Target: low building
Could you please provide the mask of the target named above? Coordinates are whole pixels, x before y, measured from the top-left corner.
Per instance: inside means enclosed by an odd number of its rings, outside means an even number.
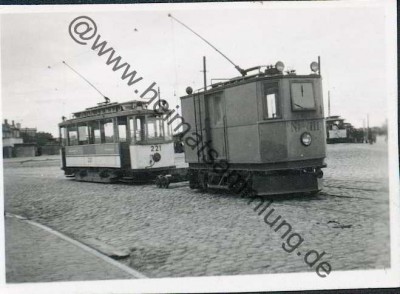
[[[21,144],[16,144],[14,145],[14,149],[15,157],[33,157],[37,155],[38,149],[35,143],[23,143]]]
[[[3,124],[2,125],[2,134],[3,154],[3,158],[7,158],[16,157],[14,148],[15,144],[21,144],[23,143],[23,139],[21,137],[20,130],[18,124],[16,126],[13,120],[12,123],[13,124],[9,124],[7,119],[5,119]]]
[[[17,124],[20,128],[20,134],[23,139],[24,139],[24,143],[34,143],[36,142],[36,138],[37,130],[36,128],[21,128],[19,124]]]
[[[39,148],[38,153],[39,151],[39,155],[55,155],[60,154],[60,151],[61,147],[59,143],[55,142],[54,143],[50,143],[40,147]]]

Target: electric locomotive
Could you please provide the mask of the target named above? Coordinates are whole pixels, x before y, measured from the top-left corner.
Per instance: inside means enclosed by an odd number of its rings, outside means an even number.
[[[188,86],[186,96],[181,97],[182,113],[188,126],[184,130],[185,158],[189,166],[189,175],[190,187],[205,190],[209,188],[227,189],[237,191],[243,183],[259,195],[282,194],[301,192],[316,192],[321,190],[323,173],[321,169],[327,166],[324,161],[326,154],[326,140],[321,78],[319,61],[311,64],[312,73],[305,75],[298,75],[293,71],[284,72],[284,64],[278,61],[275,66],[257,67],[246,70],[238,68],[242,76],[206,87],[194,93]],[[257,74],[247,75],[251,70],[258,70]]]
[[[156,179],[159,174],[167,174],[172,170],[177,171],[174,161],[174,144],[171,132],[171,127],[165,121],[165,113],[148,109],[148,103],[139,101],[132,101],[121,103],[110,103],[107,99],[106,102],[73,114],[73,118],[68,120],[64,119],[59,125],[60,135],[62,143],[62,167],[66,176],[73,177],[77,180],[82,181],[104,182],[106,183],[118,181],[133,182],[143,182]]]

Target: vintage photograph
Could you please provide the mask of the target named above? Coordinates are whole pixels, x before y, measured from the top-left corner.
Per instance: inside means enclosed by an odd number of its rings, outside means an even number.
[[[105,5],[89,6],[4,7],[1,16],[1,92],[5,283],[15,286],[51,285],[57,282],[85,282],[96,281],[144,283],[149,280],[172,283],[168,291],[185,291],[185,278],[203,278],[196,281],[211,291],[214,284],[224,285],[212,278],[274,280],[274,276],[303,282],[302,289],[345,287],[393,286],[400,282],[392,277],[399,274],[399,227],[398,172],[396,63],[394,1],[307,1],[303,2],[214,3]],[[259,290],[286,289],[290,285],[256,284]],[[132,292],[147,290],[132,288]]]

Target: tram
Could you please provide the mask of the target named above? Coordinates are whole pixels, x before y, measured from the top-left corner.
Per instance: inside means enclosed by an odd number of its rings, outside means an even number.
[[[326,154],[326,139],[321,77],[318,62],[311,63],[311,73],[306,75],[298,75],[293,71],[284,72],[284,64],[278,61],[275,66],[257,67],[244,71],[240,70],[242,76],[218,83],[194,93],[192,89],[188,87],[186,96],[181,97],[182,114],[191,129],[184,132],[185,158],[189,166],[189,179],[191,188],[206,190],[210,188],[237,190],[244,186],[253,190],[259,195],[284,194],[302,192],[317,192],[322,189],[323,168],[327,166],[324,161]],[[247,75],[249,70],[258,70],[257,74]]]
[[[204,88],[194,92],[190,86],[186,90],[187,95],[181,97],[182,118],[179,137],[175,139],[184,149],[188,169],[177,169],[174,163],[174,143],[169,126],[171,122],[165,123],[174,111],[164,107],[160,104],[162,111],[148,109],[148,103],[139,101],[120,103],[109,103],[109,99],[96,89],[107,101],[96,106],[74,113],[74,117],[59,124],[62,141],[62,167],[66,175],[82,181],[112,182],[121,181],[136,182],[154,180],[159,187],[167,188],[170,182],[188,179],[190,188],[206,190],[210,188],[226,189],[237,193],[245,189],[259,195],[283,194],[305,192],[317,192],[321,190],[326,147],[326,132],[323,103],[320,59],[310,64],[311,73],[298,76],[294,70],[284,71],[285,65],[279,61],[275,65],[258,66],[247,69],[242,69],[213,45],[173,16],[167,15],[188,29],[212,47],[238,70],[241,76],[207,86],[205,56],[203,60]],[[255,70],[259,72],[248,75]]]
[[[366,135],[363,129],[358,128],[354,128],[351,123],[344,122],[346,120],[336,115],[334,116],[329,116],[326,118],[327,138],[327,144],[342,143],[363,143],[368,140]]]
[[[62,168],[66,176],[73,177],[77,180],[82,181],[101,182],[108,183],[117,181],[134,182],[145,182],[156,179],[159,174],[169,174],[171,170],[177,170],[174,164],[174,143],[172,137],[171,127],[165,122],[165,114],[148,108],[148,103],[139,101],[130,101],[122,103],[111,103],[107,101],[73,114],[73,119],[64,119],[59,125],[60,135],[62,146],[61,152],[62,156]]]

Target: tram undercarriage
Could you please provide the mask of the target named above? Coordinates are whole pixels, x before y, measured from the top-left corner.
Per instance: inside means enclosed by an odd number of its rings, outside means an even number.
[[[298,193],[316,193],[322,189],[322,181],[323,173],[321,167],[271,171],[237,170],[231,170],[224,173],[219,173],[209,169],[190,169],[188,174],[190,189],[200,189],[204,191],[210,189],[220,189],[229,191],[237,194],[250,192],[256,195],[272,195]]]
[[[149,170],[149,169],[132,170],[128,169],[106,168],[66,168],[64,169],[65,175],[78,181],[86,182],[107,183],[115,183],[120,182],[134,184],[156,183],[158,186],[158,183],[162,178],[163,186],[168,187],[169,183],[174,182],[187,181],[187,168],[176,168],[172,166],[165,168],[153,169]]]

